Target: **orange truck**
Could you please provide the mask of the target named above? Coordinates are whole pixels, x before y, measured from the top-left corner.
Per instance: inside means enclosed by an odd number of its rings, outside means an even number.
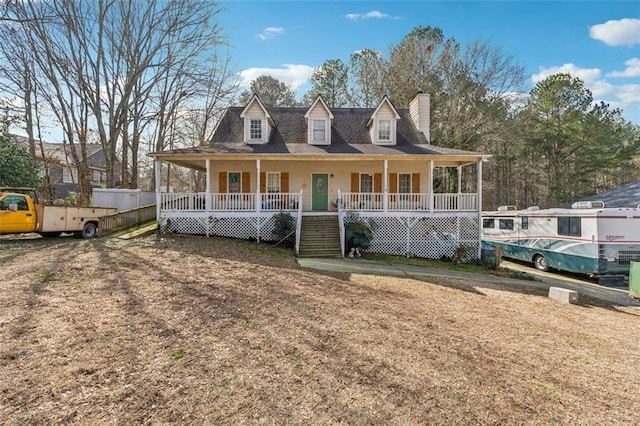
[[[47,237],[59,236],[63,233],[73,233],[75,237],[89,239],[97,235],[99,218],[114,213],[116,209],[112,208],[50,206],[37,203],[36,191],[21,189],[2,189],[0,193],[0,234],[27,233],[35,232]]]

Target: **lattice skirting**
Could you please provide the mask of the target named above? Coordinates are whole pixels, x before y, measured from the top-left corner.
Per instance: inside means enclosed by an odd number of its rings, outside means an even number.
[[[159,228],[160,232],[185,234],[218,236],[241,239],[248,239],[260,241],[276,241],[278,238],[273,235],[275,224],[275,213],[269,213],[259,216],[237,216],[205,215],[194,213],[187,215],[183,213],[173,214],[169,212],[162,212],[159,222]],[[297,217],[292,215],[295,227],[297,221]]]
[[[456,257],[462,262],[468,262],[478,258],[480,249],[479,222],[477,215],[463,216],[429,216],[419,217],[413,216],[397,217],[387,217],[375,215],[369,216],[365,213],[360,213],[359,217],[367,224],[373,233],[373,238],[368,251],[393,255],[406,255],[431,259],[452,259]]]
[[[477,215],[459,216],[440,215],[436,216],[386,216],[375,214],[360,213],[359,217],[367,223],[374,235],[368,251],[393,255],[407,255],[431,259],[452,259],[456,257],[462,262],[469,262],[478,258],[480,249],[479,222]],[[208,215],[200,213],[170,212],[162,212],[159,222],[160,232],[203,235],[213,235],[233,238],[263,241],[273,241],[278,240],[273,234],[275,223],[275,213],[267,213],[239,216]],[[293,215],[294,222],[297,222],[297,216]],[[344,224],[346,216],[342,216]]]

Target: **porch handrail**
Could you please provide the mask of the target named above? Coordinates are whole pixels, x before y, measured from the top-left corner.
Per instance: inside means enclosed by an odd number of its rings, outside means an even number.
[[[461,211],[476,211],[478,208],[478,198],[476,193],[437,193],[434,196],[434,210],[439,211],[450,211],[454,210]]]
[[[168,193],[160,193],[160,198],[161,210],[175,210],[179,211],[188,210],[205,210],[205,201],[206,193],[178,193],[170,192]]]
[[[341,254],[344,259],[345,253],[345,230],[343,218],[343,205],[341,192],[342,191],[338,190],[337,197],[337,208],[338,216],[339,230],[339,234],[341,249]]]
[[[386,196],[387,202],[387,211],[477,211],[478,207],[478,195],[475,193],[437,193],[433,194],[425,193],[372,193],[350,192],[341,192],[339,195],[339,209],[346,210],[356,210],[378,211],[383,210],[384,205],[383,201]]]
[[[345,192],[341,194],[341,201],[342,207],[346,210],[383,210],[383,193],[355,192]]]
[[[262,212],[263,211],[297,210],[299,208],[302,199],[301,194],[303,192],[287,193],[279,192],[277,193],[260,193],[261,207]]]
[[[388,201],[388,210],[413,211],[419,210],[422,211],[427,211],[431,209],[431,194],[427,193],[387,193]]]
[[[254,193],[161,193],[161,209],[171,211],[256,211],[256,197]],[[259,199],[261,211],[279,211],[283,210],[294,211],[298,209],[302,201],[301,193],[261,193]]]
[[[298,195],[298,215],[296,225],[295,248],[296,255],[299,255],[300,240],[301,236],[302,214],[303,209],[302,208],[303,193],[301,189]]]
[[[98,220],[98,237],[104,236],[110,233],[131,227],[140,225],[146,222],[149,222],[156,219],[156,204],[151,204],[131,209],[117,212],[110,215],[100,217]]]

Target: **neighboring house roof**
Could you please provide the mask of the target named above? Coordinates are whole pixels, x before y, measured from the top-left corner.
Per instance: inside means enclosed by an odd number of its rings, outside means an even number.
[[[209,145],[193,148],[178,149],[154,153],[154,155],[193,154],[229,155],[238,154],[286,154],[309,155],[335,154],[370,155],[445,155],[478,156],[483,154],[476,152],[445,148],[429,144],[424,134],[416,129],[412,122],[408,109],[396,110],[400,118],[397,127],[397,139],[395,145],[374,145],[371,140],[367,123],[376,109],[371,108],[331,108],[334,120],[331,130],[331,145],[313,145],[308,143],[306,126],[304,116],[309,108],[269,108],[269,113],[275,125],[268,144],[248,144],[243,142],[244,132],[242,113],[246,107],[229,107],[218,125]]]
[[[637,207],[640,203],[640,181],[632,183],[615,188],[592,196],[580,199],[579,201],[604,201],[606,207],[620,208],[621,207]]]
[[[67,164],[72,162],[71,154],[65,155],[65,151],[66,147],[65,144],[43,142],[42,147],[44,151],[46,159],[51,160],[55,160],[61,164]],[[89,158],[102,150],[102,145],[91,143],[86,145],[87,157]],[[29,139],[26,137],[17,135],[13,135],[15,141],[29,149]],[[36,140],[36,150],[35,155],[36,159],[42,158],[42,155],[40,147],[40,143]]]

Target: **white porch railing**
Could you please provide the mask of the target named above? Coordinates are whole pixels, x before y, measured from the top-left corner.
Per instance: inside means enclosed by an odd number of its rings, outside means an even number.
[[[161,210],[166,211],[257,211],[256,204],[256,193],[161,193]],[[301,193],[270,193],[268,194],[260,194],[259,210],[264,211],[298,210],[301,205]]]
[[[246,193],[161,193],[161,211],[294,211],[302,208],[302,192],[298,193],[268,193],[264,194]],[[379,193],[337,192],[341,210],[370,211],[478,211],[478,199],[476,193],[439,193],[435,194],[417,193],[404,194],[392,193]]]
[[[346,210],[385,211],[477,211],[478,207],[477,193],[439,193],[435,194],[415,193],[400,194],[398,193],[363,193],[339,192],[340,208]]]
[[[430,203],[431,197],[427,194],[421,193],[399,194],[394,193],[388,195],[389,198],[388,209],[391,210],[414,211],[412,210],[428,211],[430,208]]]
[[[383,202],[383,193],[355,193],[339,192],[339,201],[341,204],[341,208],[347,210],[358,210],[381,211],[384,209]]]
[[[202,193],[161,193],[160,200],[160,208],[164,211],[170,211],[174,210],[178,211],[199,210],[205,210],[205,198],[206,194]]]
[[[267,194],[260,194],[261,200],[261,210],[275,211],[288,210],[297,210],[299,206],[301,206],[301,193],[269,193]]]
[[[434,210],[442,210],[449,211],[453,210],[464,211],[474,211],[478,209],[477,194],[473,193],[440,193],[436,194],[433,194],[434,200]]]

